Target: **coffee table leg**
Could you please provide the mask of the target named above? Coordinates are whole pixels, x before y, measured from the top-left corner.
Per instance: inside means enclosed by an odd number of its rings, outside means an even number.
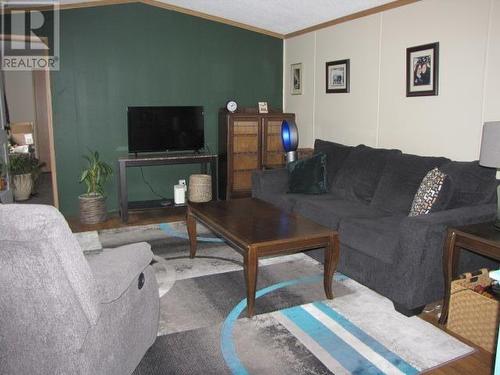
[[[333,293],[332,288],[333,276],[339,260],[339,242],[338,235],[333,235],[330,237],[329,244],[325,248],[324,277],[324,288],[327,299],[333,299]]]
[[[256,248],[250,246],[247,251],[244,255],[244,268],[247,290],[247,315],[250,319],[254,314],[255,297],[256,289],[257,276],[258,266],[258,261]]]
[[[195,218],[194,217],[191,213],[189,208],[188,208],[186,221],[187,223],[187,229],[189,237],[190,245],[190,258],[194,258],[196,254],[197,244],[196,222]]]

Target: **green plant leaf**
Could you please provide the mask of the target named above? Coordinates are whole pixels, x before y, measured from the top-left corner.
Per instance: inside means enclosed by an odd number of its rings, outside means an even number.
[[[87,189],[87,194],[99,194],[104,195],[104,186],[108,179],[112,175],[113,171],[111,166],[105,162],[100,160],[100,154],[96,151],[91,151],[89,148],[89,155],[83,155],[83,157],[88,163],[87,167],[82,171],[80,179],[80,183],[85,182]]]

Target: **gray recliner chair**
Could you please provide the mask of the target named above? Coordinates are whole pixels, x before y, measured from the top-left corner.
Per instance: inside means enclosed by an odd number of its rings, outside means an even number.
[[[53,207],[41,205],[0,205],[0,374],[107,374],[131,374],[147,350],[155,340],[158,328],[159,310],[158,285],[151,265],[152,253],[148,244],[140,243],[104,250],[100,253],[85,257],[78,243],[61,214]]]

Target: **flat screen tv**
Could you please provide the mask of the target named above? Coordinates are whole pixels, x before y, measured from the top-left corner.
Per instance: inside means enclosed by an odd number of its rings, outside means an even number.
[[[199,106],[155,106],[146,107],[128,107],[128,147],[130,153],[153,152],[180,151],[195,151],[204,148],[204,116],[203,107]]]

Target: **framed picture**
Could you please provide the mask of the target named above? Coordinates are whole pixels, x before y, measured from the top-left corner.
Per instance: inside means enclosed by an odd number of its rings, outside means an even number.
[[[406,97],[421,96],[425,96],[438,95],[439,52],[439,42],[408,48],[406,51],[406,66],[407,70],[406,83]]]
[[[302,93],[302,65],[301,63],[291,64],[291,94],[294,95],[301,95]]]
[[[267,102],[258,102],[258,109],[259,113],[263,114],[267,114],[268,112],[268,106]]]
[[[341,60],[329,62],[326,63],[326,93],[349,93],[350,69],[350,59],[345,60]]]

